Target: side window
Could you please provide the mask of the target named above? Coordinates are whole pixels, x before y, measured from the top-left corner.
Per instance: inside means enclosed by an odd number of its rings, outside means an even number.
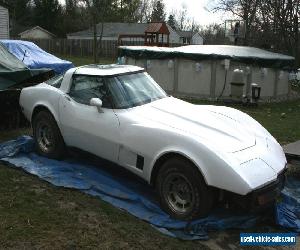
[[[110,98],[107,91],[104,78],[99,76],[74,75],[72,80],[72,84],[69,93],[70,97],[72,97],[76,102],[87,105],[90,105],[90,100],[93,98],[99,98],[102,100],[104,109],[105,108],[109,108],[113,107],[111,105]]]
[[[45,83],[57,88],[60,88],[64,75],[62,74],[60,75],[54,76],[54,77],[46,81]]]

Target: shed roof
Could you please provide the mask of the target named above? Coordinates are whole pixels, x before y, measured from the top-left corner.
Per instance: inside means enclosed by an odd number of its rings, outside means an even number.
[[[147,28],[148,24],[146,23],[104,23],[103,26],[103,36],[106,37],[118,37],[119,34],[129,34],[127,35],[134,34],[144,34],[146,28]],[[68,36],[75,36],[88,37],[93,36],[93,30],[91,27],[90,29],[68,34]],[[97,33],[100,34],[101,30],[101,24],[97,24]]]
[[[55,35],[47,30],[39,26],[35,26],[33,27],[28,29],[20,33],[19,32],[19,36],[23,35],[30,32],[34,30],[38,30],[37,29],[42,31],[52,36],[53,37],[55,37]]]
[[[6,4],[4,3],[3,2],[1,6],[0,4],[0,8],[8,9],[7,8],[9,7],[7,6],[3,6]]]
[[[148,47],[146,46],[123,46],[119,47],[119,56],[127,56],[139,59],[139,58],[156,59],[163,59],[179,57],[194,60],[219,60],[228,59],[239,62],[244,63],[250,64],[254,64],[258,65],[262,67],[285,68],[293,67],[295,61],[294,57],[289,56],[260,49],[252,47],[239,46],[221,45],[192,45],[188,46],[185,46],[173,48]]]
[[[166,24],[167,23],[161,22],[152,22],[154,23],[149,23],[148,26],[145,31],[147,33],[153,33],[168,34],[166,35],[170,34],[169,30]]]
[[[177,31],[178,35],[181,37],[189,38],[193,37],[193,35],[197,32],[189,31]]]

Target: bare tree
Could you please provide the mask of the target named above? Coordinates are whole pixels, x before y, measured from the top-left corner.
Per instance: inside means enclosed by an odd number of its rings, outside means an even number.
[[[111,8],[112,1],[110,0],[78,0],[78,2],[84,5],[87,9],[89,14],[90,20],[91,25],[93,30],[93,50],[94,62],[97,63],[98,61],[99,51],[101,52],[102,48],[101,45],[103,34],[104,22],[109,15]],[[100,32],[98,35],[98,31],[97,26],[100,25]]]
[[[224,28],[222,25],[214,24],[210,24],[204,28],[200,29],[199,33],[200,33],[204,40],[206,44],[224,44],[225,29]]]
[[[179,10],[175,10],[173,9],[170,14],[170,15],[174,16],[176,29],[183,31],[184,30],[195,31],[200,29],[200,26],[196,23],[194,19],[189,18],[189,17],[186,5],[182,5],[182,8]]]
[[[140,0],[140,4],[138,10],[138,17],[139,15],[138,21],[141,23],[145,22],[149,22],[151,20],[151,16],[153,8],[156,2],[156,0]]]
[[[249,41],[249,37],[256,15],[261,0],[218,0],[217,3],[217,7],[214,8],[215,11],[221,11],[228,12],[239,18],[244,20],[245,24],[245,34],[244,45],[247,45]]]
[[[265,3],[260,5],[262,20],[261,25],[267,30],[271,30],[276,37],[274,41],[277,45],[278,48],[285,48],[288,52],[296,57],[298,63],[300,62],[299,49],[299,33],[300,25],[299,21],[300,17],[300,0],[266,0]]]
[[[300,0],[217,0],[218,5],[213,10],[228,12],[231,13],[235,16],[244,20],[246,27],[245,41],[244,43],[246,46],[249,42],[254,45],[286,53],[286,52],[296,57],[298,64],[300,64],[300,41],[299,37],[300,23],[299,21],[300,17]]]

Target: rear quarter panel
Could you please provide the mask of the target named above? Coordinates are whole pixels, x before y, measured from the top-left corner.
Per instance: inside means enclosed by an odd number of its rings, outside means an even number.
[[[42,106],[48,109],[52,114],[56,120],[59,126],[59,100],[62,93],[60,90],[47,84],[43,83],[32,87],[25,88],[21,91],[20,100],[20,105],[26,118],[31,122],[32,122],[32,116],[34,109],[40,106]]]

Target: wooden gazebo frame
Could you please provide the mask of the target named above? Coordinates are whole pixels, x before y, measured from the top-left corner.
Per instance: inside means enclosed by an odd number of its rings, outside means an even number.
[[[149,46],[169,47],[169,39],[170,33],[168,28],[165,22],[152,22],[154,23],[150,23],[145,31],[145,38],[144,45]],[[164,40],[165,36],[167,37],[166,41]]]

